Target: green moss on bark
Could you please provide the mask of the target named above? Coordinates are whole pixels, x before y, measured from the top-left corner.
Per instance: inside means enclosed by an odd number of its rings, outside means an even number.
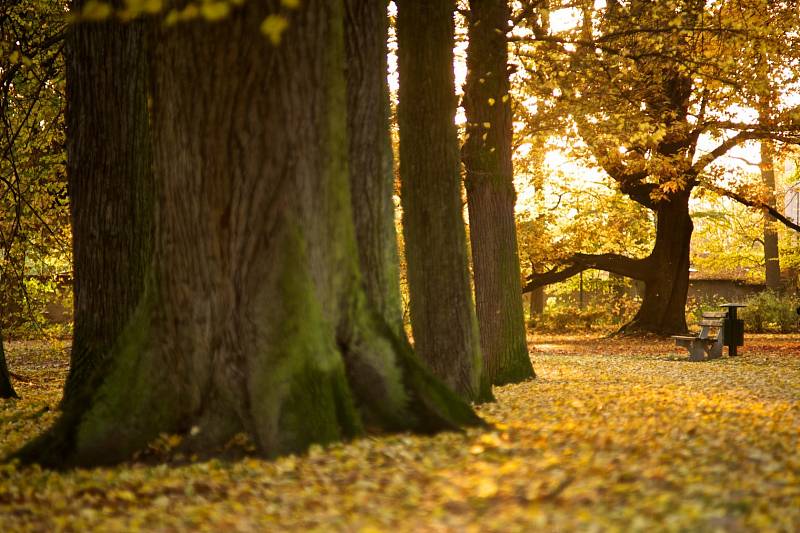
[[[392,337],[397,335],[391,325],[386,322],[380,314],[372,310],[363,292],[359,288],[354,294],[349,315],[345,319],[345,327],[344,334],[340,333],[338,341],[342,351],[348,378],[359,410],[366,425],[377,426],[387,429],[406,429],[408,425],[408,396],[403,387],[402,374],[398,364]]]
[[[75,450],[76,460],[80,463],[88,462],[97,463],[114,462],[126,458],[163,432],[175,431],[180,416],[179,411],[182,405],[179,388],[171,385],[167,369],[163,367],[158,346],[154,339],[152,330],[154,299],[152,290],[145,290],[145,296],[128,323],[112,351],[111,358],[113,362],[106,377],[95,394],[91,407],[82,418],[76,435]]]
[[[258,445],[265,454],[271,455],[283,452],[301,451],[314,442],[327,442],[356,435],[362,431],[360,421],[352,400],[339,350],[335,343],[334,326],[325,320],[314,282],[310,274],[305,241],[299,227],[286,220],[287,229],[283,238],[280,273],[277,284],[280,289],[278,300],[280,311],[271,315],[278,317],[280,323],[268,325],[260,349],[252,358],[248,388],[252,413],[252,422]]]

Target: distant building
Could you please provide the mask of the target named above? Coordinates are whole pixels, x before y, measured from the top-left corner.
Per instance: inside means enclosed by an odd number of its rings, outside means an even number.
[[[785,195],[784,210],[785,216],[797,224],[800,224],[800,181],[799,181],[787,188]]]
[[[731,302],[742,301],[766,289],[765,283],[751,281],[746,279],[744,270],[740,271],[734,271],[722,274],[705,275],[701,272],[690,270],[688,297],[696,301],[714,301],[723,300]]]

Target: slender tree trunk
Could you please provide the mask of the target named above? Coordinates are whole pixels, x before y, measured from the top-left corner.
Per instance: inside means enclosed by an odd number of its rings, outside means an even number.
[[[463,103],[467,120],[467,140],[461,151],[465,167],[476,306],[484,364],[483,371],[493,386],[516,382],[533,377],[534,373],[527,349],[514,209],[516,198],[513,182],[512,147],[512,114],[509,95],[506,34],[510,11],[506,0],[471,0],[467,55],[467,76]]]
[[[148,70],[144,23],[139,21],[122,24],[110,22],[72,24],[67,37],[67,166],[73,235],[74,285],[74,331],[69,374],[65,385],[64,407],[70,402],[85,403],[101,375],[104,362],[142,296],[146,274],[151,256],[153,187],[152,148],[147,106]],[[79,10],[84,0],[76,0],[73,9]]]
[[[690,189],[674,194],[670,201],[659,202],[657,209],[657,227],[654,247],[639,277],[646,283],[642,305],[630,323],[623,326],[621,332],[647,332],[665,335],[685,332],[687,329],[685,317],[685,307],[688,290],[689,274],[690,243],[693,227],[688,205]]]
[[[436,380],[370,304],[363,290],[351,203],[347,158],[343,15],[340,1],[310,0],[292,13],[279,45],[272,44],[259,29],[278,4],[248,3],[218,23],[199,21],[160,28],[153,63],[153,113],[156,207],[153,259],[141,300],[110,354],[111,366],[95,395],[74,424],[74,445],[56,457],[47,454],[46,436],[22,451],[21,458],[60,464],[92,464],[122,461],[160,433],[185,432],[186,451],[212,451],[240,431],[248,432],[263,455],[301,451],[314,442],[324,443],[360,434],[367,427],[395,430],[433,431],[480,423],[469,406]]]
[[[766,287],[777,292],[781,288],[778,234],[774,225],[775,219],[769,215],[765,215],[764,228],[764,252]],[[761,169],[762,179],[769,191],[769,198],[768,205],[774,208],[776,204],[775,191],[775,178],[773,154],[771,144],[765,140],[760,143]]]
[[[345,27],[347,67],[347,96],[350,182],[356,235],[359,245],[359,259],[364,287],[369,301],[398,335],[404,335],[399,284],[399,266],[393,202],[394,184],[391,138],[389,128],[390,107],[387,77],[387,47],[388,33],[387,0],[345,0]]]
[[[10,331],[14,331],[32,318],[28,312],[26,298],[24,290],[25,254],[25,243],[14,235],[12,235],[12,240],[3,247],[5,257],[0,260],[0,309],[4,310],[0,318],[0,328]]]
[[[3,339],[1,329],[0,331],[0,399],[17,398],[18,396],[12,385],[5,356]]]
[[[491,396],[489,380],[481,379],[482,363],[479,334],[471,293],[462,205],[458,140],[454,121],[457,104],[454,89],[453,57],[455,0],[399,0],[397,21],[399,89],[400,167],[404,238],[410,296],[411,322],[416,349],[437,376],[443,379],[463,397],[470,400],[485,400]]]

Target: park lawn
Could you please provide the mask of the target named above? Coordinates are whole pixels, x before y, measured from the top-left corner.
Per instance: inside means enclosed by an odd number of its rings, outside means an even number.
[[[178,438],[165,436],[153,445],[153,457],[166,456],[166,464],[148,460],[116,467],[59,473],[0,464],[0,528],[4,531],[102,531],[161,530],[262,531],[266,530],[427,531],[587,531],[683,530],[704,531],[800,531],[800,336],[748,336],[740,358],[688,363],[685,351],[664,340],[605,339],[588,336],[538,336],[531,338],[538,380],[496,389],[497,402],[478,409],[494,428],[433,436],[389,435],[311,449],[308,454],[267,461],[256,458],[193,460],[169,455]],[[9,367],[26,382],[14,382],[23,400],[0,401],[0,456],[8,453],[52,423],[67,367],[67,346],[9,342]]]

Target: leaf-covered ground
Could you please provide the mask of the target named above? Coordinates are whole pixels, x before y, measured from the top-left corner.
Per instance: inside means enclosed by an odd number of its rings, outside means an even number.
[[[425,531],[654,531],[799,531],[800,519],[800,336],[750,336],[740,358],[693,363],[669,342],[556,336],[533,338],[537,380],[496,390],[498,401],[479,410],[496,427],[492,430],[424,437],[401,435],[365,439],[271,462],[253,458],[225,461],[175,461],[159,465],[136,463],[112,469],[75,470],[64,474],[0,464],[0,527],[3,531],[262,530]],[[9,452],[52,422],[67,364],[64,347],[12,343],[8,348],[11,370],[27,382],[16,382],[22,401],[0,401],[0,456]],[[175,440],[165,437],[155,448],[168,448]]]

